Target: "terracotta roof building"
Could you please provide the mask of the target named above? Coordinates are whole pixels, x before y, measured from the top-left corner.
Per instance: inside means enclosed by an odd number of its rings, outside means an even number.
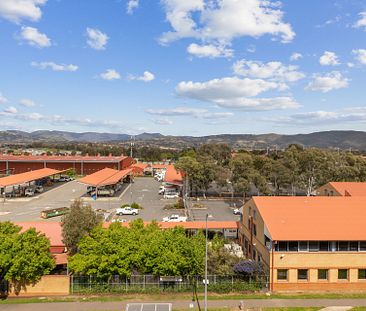
[[[330,182],[320,187],[316,190],[317,195],[322,196],[366,196],[366,182]]]
[[[246,256],[254,260],[263,262],[268,271],[272,290],[366,290],[366,210],[364,197],[340,197],[254,197],[244,205],[240,234],[241,240]]]

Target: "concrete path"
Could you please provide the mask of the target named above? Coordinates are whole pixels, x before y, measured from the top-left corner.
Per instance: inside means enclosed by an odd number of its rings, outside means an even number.
[[[120,302],[70,302],[48,303],[20,304],[0,304],[0,311],[6,311],[74,311],[106,311],[125,310],[127,303],[136,302],[140,301],[122,301]],[[335,307],[340,306],[343,308],[346,306],[354,307],[359,306],[366,306],[366,299],[251,299],[247,300],[243,300],[244,310],[250,308],[263,308],[286,307]],[[212,300],[208,302],[208,308],[228,308],[239,311],[240,300]],[[166,302],[171,302],[173,305],[173,309],[189,309],[190,300],[184,301],[159,301],[159,303]],[[325,309],[340,311],[345,309]],[[203,308],[203,301],[201,301],[201,308]],[[144,303],[148,303],[150,301],[143,301]],[[197,310],[196,305],[194,310]]]
[[[347,311],[353,308],[350,306],[328,306],[330,307],[326,307],[320,310],[321,311]]]

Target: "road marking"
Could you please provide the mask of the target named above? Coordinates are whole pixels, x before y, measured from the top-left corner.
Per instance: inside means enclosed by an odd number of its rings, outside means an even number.
[[[7,215],[12,213],[10,212],[0,212],[0,216],[2,216]]]

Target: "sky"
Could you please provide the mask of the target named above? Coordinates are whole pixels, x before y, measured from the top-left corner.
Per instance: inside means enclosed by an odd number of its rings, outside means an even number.
[[[280,1],[260,0],[23,0],[0,0],[0,130],[61,130],[81,132],[103,132],[137,134],[144,132],[158,132],[168,135],[190,135],[197,136],[226,133],[273,133],[290,134],[329,130],[366,130],[366,0],[284,0]]]

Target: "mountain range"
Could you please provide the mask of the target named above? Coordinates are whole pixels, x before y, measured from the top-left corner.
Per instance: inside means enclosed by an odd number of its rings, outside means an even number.
[[[279,148],[281,149],[286,147],[290,144],[299,144],[306,147],[332,148],[366,150],[366,132],[346,130],[347,131],[327,131],[304,134],[287,135],[270,133],[268,134],[222,134],[197,137],[191,136],[179,136],[163,135],[159,133],[144,133],[133,136],[135,142],[145,146],[156,146],[168,148],[178,148],[189,147],[209,143],[225,143],[237,149],[248,149]],[[7,130],[5,131],[0,131],[0,143],[5,144],[22,144],[34,142],[55,143],[69,142],[82,143],[90,142],[95,143],[118,143],[127,144],[131,139],[131,135],[123,134],[88,132],[81,133],[62,131],[41,130],[32,132],[28,132],[13,130]]]

